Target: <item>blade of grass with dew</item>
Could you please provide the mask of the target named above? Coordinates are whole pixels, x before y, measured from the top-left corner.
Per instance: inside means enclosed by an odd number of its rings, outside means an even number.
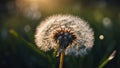
[[[100,64],[98,68],[103,68],[107,63],[113,59],[116,52],[117,51],[113,51],[111,55],[105,60],[104,59],[103,63]]]
[[[20,39],[20,41],[24,42],[26,45],[27,46],[29,47],[39,54],[47,59],[48,59],[49,62],[53,61],[52,60],[50,57],[50,55],[46,54],[41,51],[36,47],[35,46],[35,45],[27,41],[16,32],[16,31],[12,29],[8,31],[11,32],[9,33],[17,39]]]

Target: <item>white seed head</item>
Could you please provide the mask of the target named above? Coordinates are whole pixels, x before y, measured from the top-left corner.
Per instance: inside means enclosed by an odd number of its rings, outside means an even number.
[[[94,42],[94,33],[93,31],[85,21],[78,17],[70,15],[54,15],[49,17],[46,20],[41,22],[40,25],[39,24],[36,30],[35,39],[36,44],[40,49],[44,51],[48,51],[52,49],[56,49],[54,48],[58,46],[55,40],[54,35],[60,33],[58,34],[63,34],[63,32],[67,32],[65,33],[64,34],[64,39],[66,39],[67,34],[69,39],[70,38],[72,38],[70,37],[75,36],[75,40],[74,38],[73,40],[65,49],[65,54],[68,55],[72,54],[77,55],[81,55],[81,52],[82,54],[84,50],[86,54],[86,50],[83,49],[91,48],[93,46]],[[60,39],[63,37],[61,36],[60,36],[56,39]],[[71,34],[68,33],[70,32]]]

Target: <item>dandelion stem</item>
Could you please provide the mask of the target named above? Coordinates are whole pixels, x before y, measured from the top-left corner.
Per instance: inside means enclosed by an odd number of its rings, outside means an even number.
[[[63,64],[64,58],[64,51],[62,51],[60,55],[60,63],[59,68],[63,68]]]

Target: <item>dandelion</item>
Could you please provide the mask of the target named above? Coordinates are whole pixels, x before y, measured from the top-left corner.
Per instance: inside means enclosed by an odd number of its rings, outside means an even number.
[[[77,56],[79,55],[83,55],[87,54],[87,49],[91,48],[93,46],[94,40],[94,35],[93,31],[87,23],[88,22],[86,22],[80,18],[75,16],[69,15],[55,15],[48,17],[45,21],[41,22],[39,26],[37,27],[35,37],[35,41],[37,46],[42,50],[46,52],[47,51],[51,51],[49,50],[54,49],[56,50],[57,48],[58,53],[61,53],[61,59],[65,58],[64,57],[64,53],[66,55],[72,55],[72,54]],[[64,61],[59,61],[62,62]]]

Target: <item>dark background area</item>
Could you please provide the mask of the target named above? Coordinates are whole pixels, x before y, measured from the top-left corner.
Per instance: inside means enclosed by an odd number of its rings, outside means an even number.
[[[58,68],[59,62],[59,57],[57,57],[57,58],[53,56],[53,51],[48,52],[46,53],[39,50],[35,44],[34,39],[35,30],[37,25],[43,20],[47,17],[54,14],[69,14],[73,15],[78,16],[87,21],[93,29],[95,34],[95,40],[94,45],[91,52],[87,55],[83,57],[65,56],[64,67],[65,68],[97,68],[102,64],[104,64],[103,68],[120,68],[120,7],[120,0],[0,0],[0,68],[54,68]],[[113,51],[116,51],[114,58],[105,64],[104,63],[105,60],[110,56]]]

